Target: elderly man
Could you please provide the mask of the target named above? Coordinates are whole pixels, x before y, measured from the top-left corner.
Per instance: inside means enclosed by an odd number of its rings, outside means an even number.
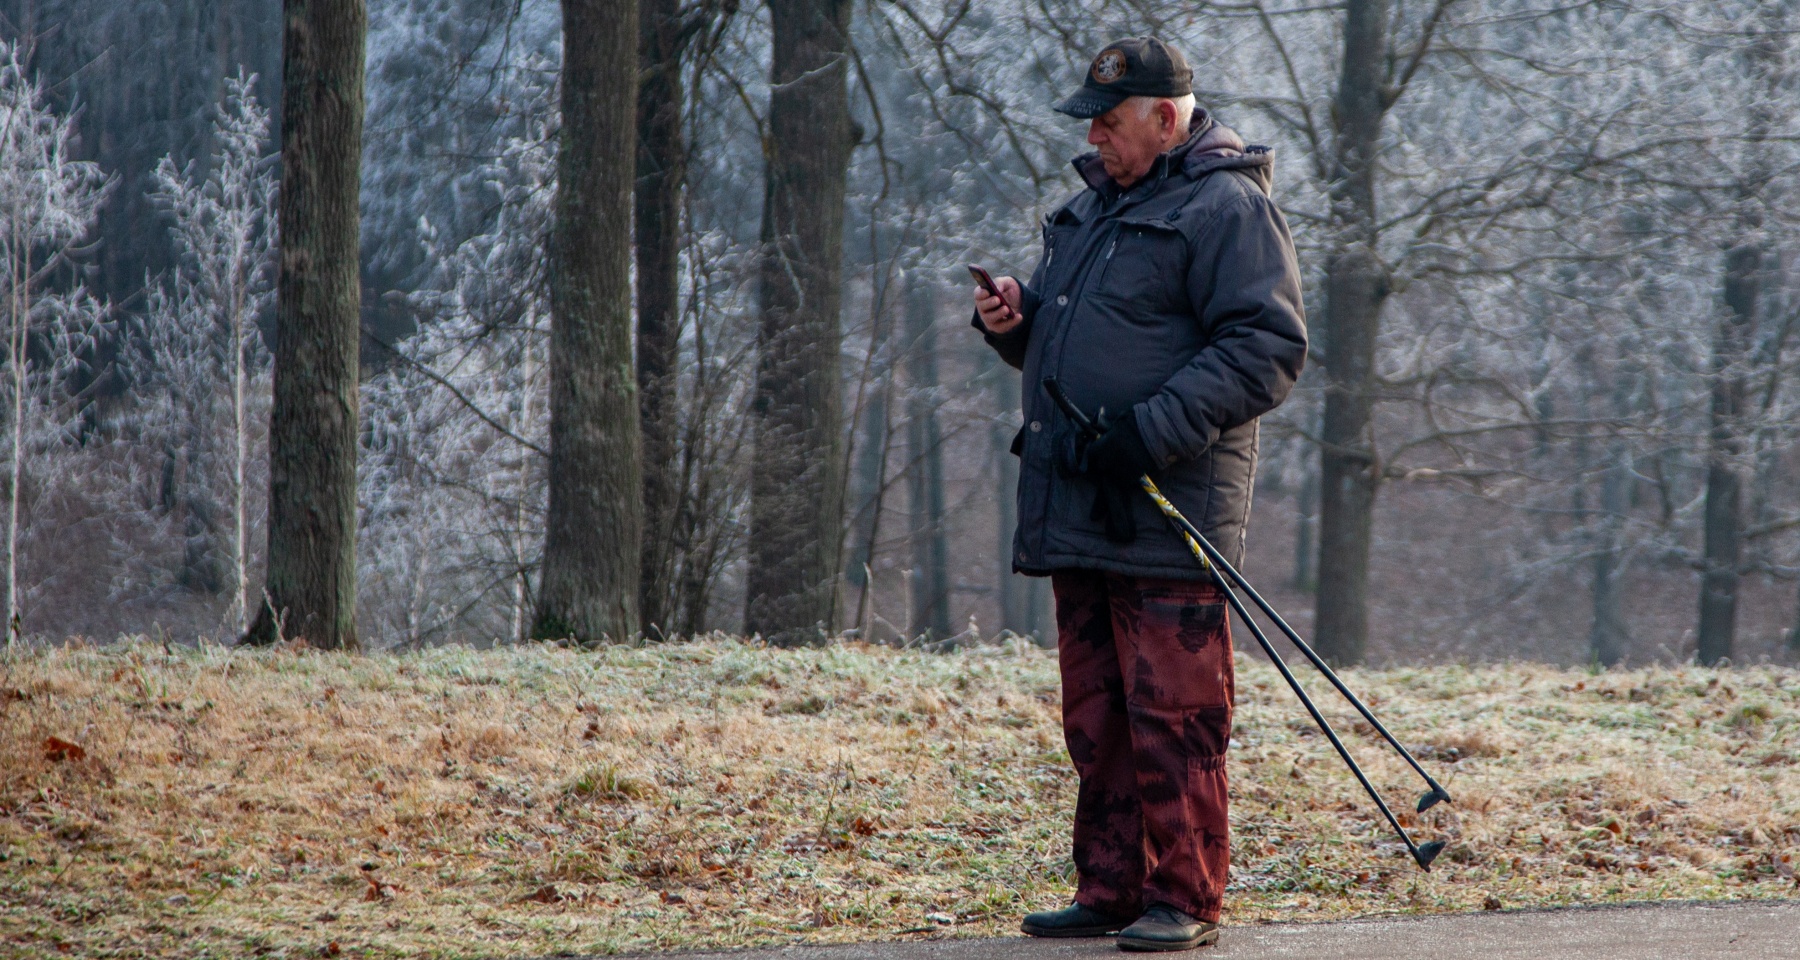
[[[998,297],[976,289],[977,324],[1002,359],[1025,372],[1024,426],[1012,449],[1021,457],[1014,567],[1023,574],[1052,576],[1056,606],[1066,744],[1080,779],[1072,841],[1078,881],[1073,906],[1027,915],[1023,931],[1043,938],[1117,935],[1118,947],[1139,950],[1183,950],[1216,941],[1229,857],[1225,760],[1233,698],[1233,662],[1224,597],[1136,484],[1146,473],[1234,564],[1241,560],[1256,463],[1257,418],[1283,401],[1301,370],[1307,346],[1298,265],[1285,219],[1269,197],[1272,159],[1194,106],[1190,70],[1180,51],[1151,37],[1111,43],[1094,58],[1083,86],[1056,108],[1090,124],[1087,140],[1097,150],[1073,160],[1086,188],[1046,219],[1043,255],[1028,285],[997,277]],[[1043,377],[1057,376],[1079,406],[1102,417],[1105,434],[1086,444],[1040,386]]]

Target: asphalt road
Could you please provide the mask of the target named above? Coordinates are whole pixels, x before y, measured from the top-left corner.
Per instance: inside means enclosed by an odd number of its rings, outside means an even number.
[[[1326,923],[1226,927],[1219,945],[1185,954],[1202,960],[1528,960],[1800,960],[1800,900],[1796,901],[1726,904],[1668,904],[1471,914]],[[1022,937],[984,940],[930,940],[680,954],[681,960],[1064,960],[1096,960],[1123,956],[1109,940],[1037,940]]]

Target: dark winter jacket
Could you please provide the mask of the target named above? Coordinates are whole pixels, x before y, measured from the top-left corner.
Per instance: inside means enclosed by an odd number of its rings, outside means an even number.
[[[1089,187],[1045,220],[1042,259],[1022,292],[1022,325],[988,340],[1006,362],[1024,371],[1024,425],[1013,447],[1021,458],[1014,568],[1037,575],[1061,568],[1089,568],[1135,575],[1195,579],[1206,575],[1146,495],[1131,496],[1138,534],[1130,544],[1113,542],[1093,514],[1095,485],[1066,467],[1074,430],[1041,386],[1043,377],[1056,376],[1083,411],[1133,415],[1150,455],[1163,466],[1151,479],[1233,564],[1241,560],[1257,456],[1257,418],[1283,401],[1302,369],[1306,348],[1300,273],[1286,221],[1270,198],[1272,156],[1196,110],[1187,142],[1157,158],[1146,177],[1121,193],[1093,153],[1073,161]]]

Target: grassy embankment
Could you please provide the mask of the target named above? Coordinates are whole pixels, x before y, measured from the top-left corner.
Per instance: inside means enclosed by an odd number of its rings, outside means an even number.
[[[1055,660],[1039,650],[998,648],[945,656],[851,647],[783,653],[721,641],[579,654],[550,647],[369,657],[131,646],[29,652],[0,662],[0,956],[494,956],[1013,932],[1020,912],[1066,901],[1071,888],[1065,829],[1074,791],[1059,735]],[[1598,675],[1528,665],[1349,672],[1349,682],[1438,769],[1457,802],[1426,814],[1420,833],[1452,841],[1431,875],[1417,872],[1270,668],[1242,659],[1233,779],[1234,873],[1227,923],[1669,898],[1793,897],[1800,835],[1800,677],[1787,670],[1653,669]],[[1351,743],[1400,807],[1418,795],[1413,782],[1364,732]]]

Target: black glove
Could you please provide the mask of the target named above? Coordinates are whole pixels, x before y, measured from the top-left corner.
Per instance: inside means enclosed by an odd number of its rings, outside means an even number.
[[[1103,435],[1085,445],[1081,458],[1082,472],[1097,485],[1096,496],[1089,518],[1104,523],[1108,538],[1118,543],[1129,543],[1136,539],[1137,529],[1131,498],[1140,487],[1139,477],[1151,472],[1156,466],[1137,425],[1135,414],[1129,411],[1109,427],[1102,421]]]
[[[1136,415],[1129,410],[1109,427],[1102,421],[1103,434],[1089,443],[1086,449],[1086,473],[1098,482],[1103,479],[1127,485],[1135,490],[1138,486],[1138,478],[1154,471],[1159,466],[1146,445],[1138,426]]]

